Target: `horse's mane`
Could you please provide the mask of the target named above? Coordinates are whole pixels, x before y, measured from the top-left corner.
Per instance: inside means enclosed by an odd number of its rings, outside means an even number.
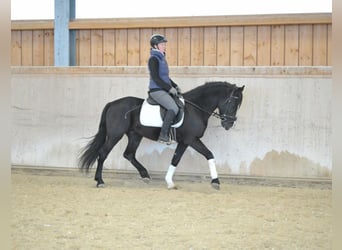
[[[215,86],[223,86],[231,88],[237,86],[234,84],[232,84],[228,82],[224,81],[214,81],[212,82],[207,82],[202,86],[204,86],[208,87],[210,84],[210,87]]]
[[[199,96],[197,95],[204,92],[209,88],[219,87],[232,88],[236,87],[236,85],[234,84],[229,83],[225,81],[213,81],[209,82],[205,82],[205,84],[198,86],[191,90],[183,94],[188,98]]]

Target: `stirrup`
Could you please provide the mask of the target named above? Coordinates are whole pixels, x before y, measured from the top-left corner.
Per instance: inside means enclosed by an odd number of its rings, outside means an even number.
[[[170,139],[171,143],[177,143],[176,134],[176,128],[171,127],[170,132]]]
[[[165,144],[170,145],[171,144],[171,140],[169,136],[167,137],[169,138],[167,138],[160,136],[159,135],[158,142],[163,143],[167,143]]]

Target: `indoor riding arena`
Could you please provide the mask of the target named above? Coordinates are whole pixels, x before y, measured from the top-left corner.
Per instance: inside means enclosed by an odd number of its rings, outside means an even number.
[[[332,75],[331,14],[317,14],[266,15],[166,18],[136,18],[76,20],[68,21],[74,64],[58,65],[55,40],[59,31],[53,21],[12,21],[12,75],[11,96],[12,128],[11,241],[12,249],[269,249],[332,249],[332,103]],[[206,131],[201,140],[214,155],[220,186],[219,190],[212,188],[208,160],[189,146],[177,167],[173,179],[177,189],[168,189],[164,179],[175,151],[177,144],[166,145],[144,138],[136,153],[136,158],[149,172],[151,180],[143,180],[133,165],[123,156],[128,140],[124,136],[106,158],[103,171],[104,188],[97,188],[94,180],[96,164],[87,172],[79,170],[78,161],[81,151],[98,131],[102,111],[107,103],[126,96],[147,97],[149,77],[147,62],[149,55],[149,39],[153,33],[163,34],[168,38],[167,57],[171,77],[181,88],[184,93],[210,81],[224,81],[244,87],[243,101],[237,113],[237,121],[231,129],[225,130],[217,117],[210,117]]]

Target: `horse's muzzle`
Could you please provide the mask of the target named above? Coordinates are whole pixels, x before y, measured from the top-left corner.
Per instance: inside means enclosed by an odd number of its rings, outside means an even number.
[[[224,129],[225,127],[225,130],[228,130],[234,126],[235,122],[238,119],[234,116],[226,116],[222,119],[221,120],[221,124]]]
[[[221,123],[222,127],[226,130],[228,130],[234,126],[235,121],[222,121]]]

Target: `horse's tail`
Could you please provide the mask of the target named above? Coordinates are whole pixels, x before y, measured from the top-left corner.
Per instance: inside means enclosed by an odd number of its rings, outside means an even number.
[[[106,115],[107,111],[110,106],[109,102],[104,108],[102,112],[101,118],[98,131],[97,134],[92,137],[92,139],[81,151],[79,159],[79,166],[81,170],[86,170],[87,172],[94,163],[99,155],[99,151],[105,142],[107,129],[106,128]]]

